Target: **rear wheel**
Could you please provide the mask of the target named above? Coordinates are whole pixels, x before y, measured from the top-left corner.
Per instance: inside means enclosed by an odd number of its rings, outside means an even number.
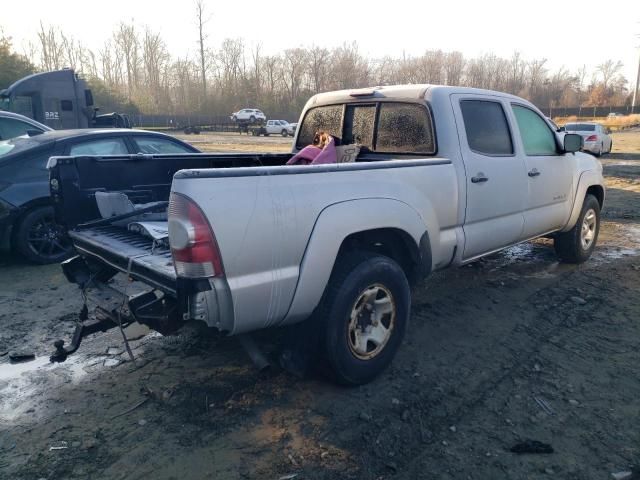
[[[595,196],[588,194],[585,198],[582,209],[575,226],[570,231],[563,233],[557,235],[554,240],[554,246],[556,253],[560,260],[569,263],[582,263],[588,260],[596,246],[600,225],[600,205]]]
[[[71,241],[62,225],[56,223],[52,206],[41,206],[30,210],[20,221],[17,225],[13,241],[14,248],[32,263],[47,264],[62,261],[72,252],[72,246]]]
[[[317,316],[324,335],[324,354],[334,379],[341,384],[356,385],[369,382],[381,373],[391,362],[400,346],[409,320],[410,304],[410,288],[406,277],[400,266],[390,258],[373,254],[354,253],[346,257],[340,257],[330,280]]]
[[[600,147],[597,153],[595,153],[596,158],[597,157],[600,157],[603,153],[603,144],[601,143]]]

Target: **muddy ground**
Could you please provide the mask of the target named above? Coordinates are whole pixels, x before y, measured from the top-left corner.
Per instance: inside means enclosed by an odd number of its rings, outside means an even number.
[[[65,282],[58,266],[34,267],[8,256],[0,257],[0,352],[22,349],[36,351],[36,361],[13,365],[0,356],[0,479],[276,479],[295,473],[298,479],[536,479],[540,478],[609,479],[612,473],[634,470],[640,462],[640,131],[615,134],[613,154],[603,158],[609,188],[599,245],[591,261],[578,267],[557,263],[549,240],[525,244],[461,268],[438,273],[414,292],[411,324],[405,343],[390,369],[372,384],[357,388],[338,388],[319,378],[300,380],[276,370],[258,374],[235,339],[198,336],[193,328],[174,338],[130,332],[136,363],[128,361],[119,332],[113,331],[86,339],[75,358],[55,367],[46,362],[53,340],[69,333],[82,301],[77,290]],[[537,440],[551,445],[555,453],[518,455],[508,449],[523,440]],[[268,351],[274,351],[279,332],[268,332],[259,338]]]

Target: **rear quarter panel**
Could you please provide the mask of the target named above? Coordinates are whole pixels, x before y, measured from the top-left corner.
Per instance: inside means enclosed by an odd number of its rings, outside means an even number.
[[[455,240],[458,192],[455,171],[448,161],[440,159],[428,159],[439,164],[410,166],[399,161],[377,162],[375,169],[355,170],[337,170],[335,166],[276,167],[267,176],[263,168],[260,174],[250,174],[249,169],[238,169],[237,174],[228,168],[223,177],[209,177],[206,170],[176,175],[172,189],[193,199],[202,209],[209,220],[221,250],[226,276],[232,295],[234,307],[234,333],[281,324],[287,316],[297,289],[301,265],[318,219],[323,211],[333,205],[365,199],[389,199],[405,205],[421,223],[422,233],[429,228],[434,265],[451,257]],[[327,268],[318,271],[319,281],[314,284],[315,295],[311,295],[297,307],[294,320],[300,320],[314,309],[322,294],[336,255],[331,253],[324,260]],[[329,234],[323,228],[322,237],[313,240],[324,246],[331,245],[330,252],[336,252],[345,235],[358,231],[358,218],[353,218],[353,229],[344,226],[350,222],[349,218],[340,218],[340,224]],[[374,229],[393,226],[398,221],[380,210]],[[352,216],[372,218],[371,211],[350,210]],[[375,204],[363,202],[360,208],[375,208]],[[390,164],[395,168],[384,168],[384,164]]]

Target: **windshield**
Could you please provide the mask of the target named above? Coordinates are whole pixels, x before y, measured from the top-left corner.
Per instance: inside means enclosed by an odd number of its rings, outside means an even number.
[[[565,126],[565,130],[568,131],[595,131],[595,125],[593,124],[583,124],[573,123],[571,124],[566,124]]]

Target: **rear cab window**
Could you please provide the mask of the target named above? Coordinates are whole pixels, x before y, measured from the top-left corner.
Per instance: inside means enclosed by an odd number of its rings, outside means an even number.
[[[427,106],[419,103],[408,103],[388,101],[376,101],[372,102],[351,103],[322,106],[308,109],[300,126],[296,146],[299,150],[312,143],[316,131],[323,130],[336,138],[338,145],[359,144],[363,153],[434,155],[437,151],[431,115]]]
[[[565,130],[568,131],[595,131],[595,125],[593,124],[583,124],[569,123],[565,125]]]

